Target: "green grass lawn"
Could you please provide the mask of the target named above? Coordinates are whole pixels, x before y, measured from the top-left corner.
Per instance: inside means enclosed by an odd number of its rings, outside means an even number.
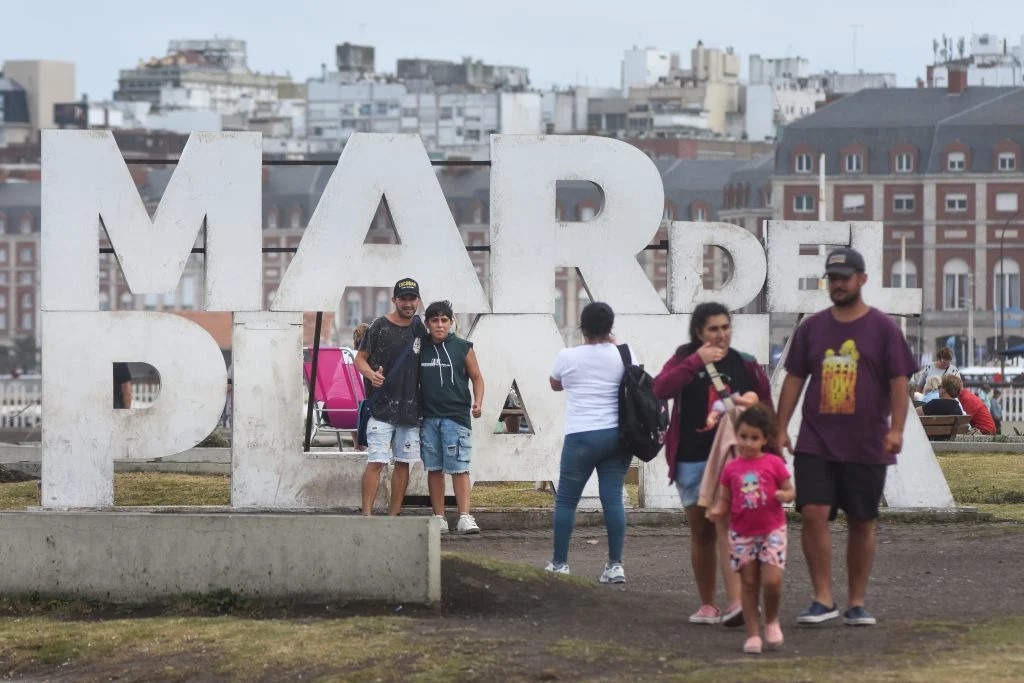
[[[1001,519],[1024,522],[1024,455],[951,453],[937,456],[957,504],[976,507]],[[201,475],[162,473],[117,473],[115,477],[115,504],[121,506],[173,506],[228,505],[230,501],[230,478],[225,475]],[[553,507],[553,496],[550,490],[537,491],[534,482],[481,482],[473,487],[473,504],[475,508]],[[0,483],[0,509],[19,509],[39,505],[38,482]],[[637,485],[627,484],[627,492],[633,505],[637,504]]]

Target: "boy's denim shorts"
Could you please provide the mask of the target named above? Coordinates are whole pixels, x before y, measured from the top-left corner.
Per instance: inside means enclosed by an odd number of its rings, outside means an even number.
[[[420,434],[421,458],[427,472],[442,471],[446,474],[455,474],[468,473],[472,454],[471,430],[450,419],[424,417]]]

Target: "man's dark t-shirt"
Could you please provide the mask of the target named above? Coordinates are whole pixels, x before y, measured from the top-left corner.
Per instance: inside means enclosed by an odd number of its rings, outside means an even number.
[[[932,416],[955,416],[964,415],[964,412],[959,402],[954,399],[944,399],[940,398],[928,402],[923,405],[922,409],[925,415]]]
[[[372,322],[360,344],[359,351],[365,351],[369,353],[368,364],[374,370],[383,366],[385,378],[390,378],[381,390],[372,390],[367,399],[374,399],[374,392],[379,391],[372,409],[372,416],[377,420],[395,425],[409,426],[418,424],[420,413],[418,378],[419,366],[420,336],[426,332],[417,319],[409,326],[398,326],[383,316]],[[413,348],[399,368],[389,367],[414,339]]]
[[[116,410],[125,408],[121,385],[125,383],[130,383],[132,378],[127,363],[117,362],[113,364],[113,406]]]

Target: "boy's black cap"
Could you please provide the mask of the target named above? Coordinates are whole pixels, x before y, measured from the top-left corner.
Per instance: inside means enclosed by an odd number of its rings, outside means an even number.
[[[825,275],[834,274],[847,277],[857,273],[865,272],[865,264],[862,255],[857,251],[848,247],[843,247],[833,250],[827,257],[826,262]]]
[[[418,282],[410,278],[403,278],[397,282],[394,286],[393,296],[396,298],[407,295],[415,295],[419,298],[420,294]]]

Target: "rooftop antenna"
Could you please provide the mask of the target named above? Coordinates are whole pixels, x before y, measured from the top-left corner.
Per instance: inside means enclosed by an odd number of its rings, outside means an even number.
[[[859,29],[864,27],[862,24],[851,24],[850,27],[853,31],[852,48],[853,67],[853,71],[856,72],[857,68],[857,56],[856,52],[857,48],[857,34]]]

